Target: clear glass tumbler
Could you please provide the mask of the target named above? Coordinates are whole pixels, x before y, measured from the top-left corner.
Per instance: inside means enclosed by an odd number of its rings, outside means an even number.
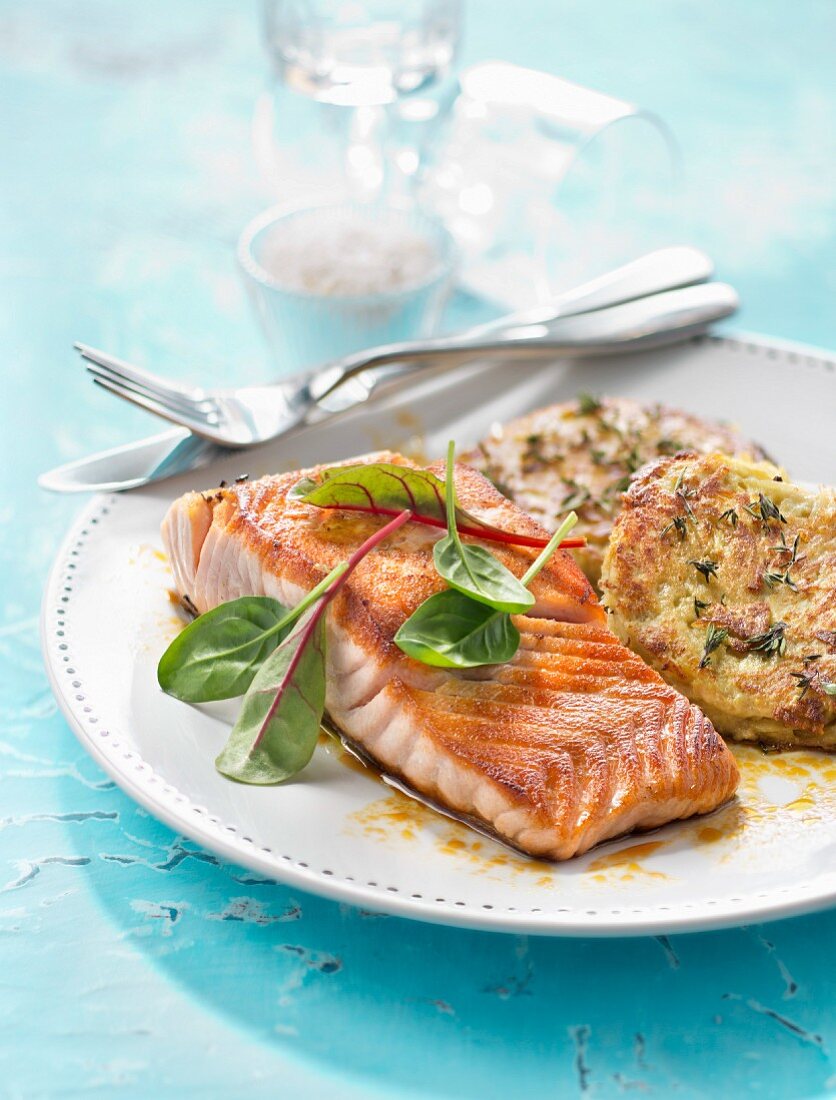
[[[505,309],[516,309],[547,302],[557,294],[659,245],[678,243],[672,204],[679,171],[678,149],[668,129],[657,116],[630,103],[549,74],[498,61],[475,64],[459,75],[460,90],[450,110],[438,123],[428,143],[416,194],[424,207],[445,221],[462,253],[461,280],[467,290]]]
[[[461,33],[462,0],[277,0],[264,0],[264,37],[274,76],[272,86],[257,102],[254,121],[254,140],[258,162],[282,201],[383,201],[405,191],[404,182],[414,174],[420,156],[409,142],[416,125],[438,113],[438,98],[451,73]]]

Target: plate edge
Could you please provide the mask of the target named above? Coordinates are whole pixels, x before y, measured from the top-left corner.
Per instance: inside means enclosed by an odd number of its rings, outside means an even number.
[[[205,819],[192,825],[138,784],[107,755],[78,718],[53,666],[47,636],[47,611],[51,597],[60,579],[59,574],[80,531],[106,499],[114,499],[113,494],[95,494],[76,516],[56,552],[44,587],[39,626],[41,649],[50,687],[66,720],[82,746],[125,793],[176,832],[223,855],[231,863],[267,874],[276,881],[334,900],[371,907],[391,915],[455,927],[507,933],[591,937],[629,937],[706,931],[739,926],[744,923],[762,923],[826,909],[836,904],[836,885],[814,896],[791,898],[784,902],[772,902],[740,912],[728,907],[715,914],[703,913],[670,921],[660,908],[646,918],[623,926],[610,917],[579,922],[576,917],[562,921],[559,914],[550,913],[542,919],[520,914],[479,913],[471,904],[457,912],[426,901],[394,896],[387,891],[325,878],[319,873],[289,863],[286,868],[260,856],[255,845],[252,854],[240,846],[244,838],[233,843]],[[694,343],[752,344],[758,351],[776,350],[791,355],[802,355],[819,360],[825,369],[836,370],[836,361],[831,353],[793,341],[734,332],[695,338]],[[144,769],[158,775],[144,760]],[[184,794],[184,804],[195,806]]]

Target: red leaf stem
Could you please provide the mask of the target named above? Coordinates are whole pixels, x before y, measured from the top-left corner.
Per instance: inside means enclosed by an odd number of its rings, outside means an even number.
[[[458,533],[468,536],[498,543],[536,548],[544,548],[548,543],[548,538],[544,538],[500,531],[493,528],[474,527],[458,522]],[[314,506],[325,510],[361,512],[365,514],[399,516],[404,514],[393,509],[377,506],[345,505],[323,505],[319,504]],[[408,516],[412,521],[439,529],[447,530],[446,521],[430,516],[409,511]],[[561,548],[578,548],[587,545],[583,536],[564,539],[560,544]]]
[[[292,683],[296,669],[307,646],[317,626],[329,603],[338,592],[361,560],[382,541],[412,518],[412,513],[406,509],[364,541],[360,547],[349,557],[347,568],[321,596],[305,626],[295,652],[287,668],[272,702],[262,721],[258,734],[254,741],[254,745],[258,745],[278,707],[288,684]]]

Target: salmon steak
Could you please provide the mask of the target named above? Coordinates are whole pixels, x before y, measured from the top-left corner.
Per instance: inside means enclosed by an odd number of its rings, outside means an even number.
[[[570,858],[609,838],[714,810],[733,796],[738,782],[736,762],[707,717],[615,638],[591,586],[568,552],[559,549],[529,587],[536,601],[528,614],[513,616],[522,638],[517,653],[509,663],[462,670],[430,667],[404,654],[393,641],[397,630],[425,599],[446,587],[433,562],[433,545],[445,532],[410,521],[364,557],[326,611],[326,715],[329,723],[364,760],[420,799],[531,856],[555,861]],[[183,496],[171,505],[161,528],[180,597],[200,613],[244,595],[267,595],[290,608],[386,522],[377,515],[318,508],[287,495],[301,477],[317,477],[316,467]],[[472,468],[457,464],[454,477],[459,504],[482,521],[518,535],[546,538],[546,531]],[[519,578],[537,556],[536,549],[491,543],[491,552]],[[415,465],[389,452],[353,460]],[[428,467],[443,478],[444,464]]]

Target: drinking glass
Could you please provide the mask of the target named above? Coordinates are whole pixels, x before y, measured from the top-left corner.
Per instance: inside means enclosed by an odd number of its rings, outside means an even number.
[[[454,0],[264,0],[264,36],[274,75],[273,87],[258,99],[253,126],[258,161],[282,200],[329,201],[376,201],[403,193],[418,164],[421,125],[438,114],[440,97],[451,73],[461,33],[462,1]]]
[[[672,135],[660,117],[633,104],[548,74],[501,61],[477,63],[459,74],[460,89],[450,109],[434,126],[419,173],[417,200],[446,224],[460,248],[460,283],[473,294],[507,310],[546,303],[557,294],[659,245],[678,243],[673,204],[679,175],[679,153]]]

